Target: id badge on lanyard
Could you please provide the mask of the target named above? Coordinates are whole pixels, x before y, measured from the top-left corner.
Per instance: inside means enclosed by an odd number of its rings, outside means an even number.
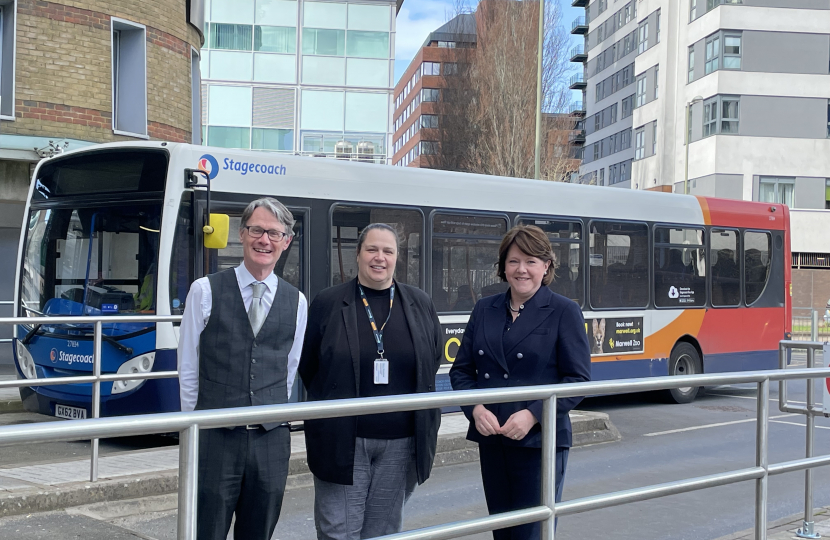
[[[389,313],[386,320],[382,326],[378,329],[372,312],[362,287],[358,284],[360,295],[372,328],[377,347],[378,357],[374,361],[374,371],[373,380],[374,384],[389,384],[389,361],[384,358],[383,335],[383,331],[391,316],[394,299],[395,287],[394,282],[390,289],[390,300]]]

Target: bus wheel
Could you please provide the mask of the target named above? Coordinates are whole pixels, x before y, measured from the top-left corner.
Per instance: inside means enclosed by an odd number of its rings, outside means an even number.
[[[700,357],[695,347],[689,343],[685,342],[680,342],[673,349],[669,363],[669,375],[674,376],[692,375],[702,373]],[[683,404],[692,402],[700,389],[699,387],[681,387],[664,391],[664,396],[669,403],[674,403]]]

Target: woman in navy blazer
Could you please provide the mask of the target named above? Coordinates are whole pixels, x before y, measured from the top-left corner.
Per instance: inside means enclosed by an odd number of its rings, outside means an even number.
[[[509,285],[508,292],[480,299],[475,305],[450,374],[454,390],[493,388],[588,381],[591,376],[590,350],[581,310],[576,303],[551,291],[547,286],[553,279],[553,256],[551,244],[544,232],[536,226],[516,226],[506,234],[499,248],[498,276]],[[537,506],[541,499],[541,435],[542,401],[511,402],[462,408],[470,423],[467,438],[479,443],[481,472],[488,509],[491,514]],[[572,441],[571,426],[568,414],[583,398],[575,397],[557,400],[556,467],[556,501],[560,501],[567,458]],[[541,524],[535,523],[493,531],[495,540],[539,540]]]

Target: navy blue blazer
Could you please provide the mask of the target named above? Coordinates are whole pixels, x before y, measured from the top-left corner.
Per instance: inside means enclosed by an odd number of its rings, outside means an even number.
[[[587,381],[591,380],[591,356],[583,315],[576,303],[542,286],[526,304],[521,314],[513,323],[509,332],[503,332],[508,316],[506,292],[479,300],[473,309],[454,363],[450,371],[453,390],[497,388]],[[522,440],[515,441],[502,436],[483,436],[477,431],[472,415],[473,406],[461,407],[470,422],[467,439],[484,444],[501,444],[525,447],[541,447],[541,427],[538,422]],[[556,447],[568,447],[572,446],[572,430],[568,412],[577,406],[583,397],[557,399],[557,424]],[[542,401],[530,401],[485,405],[503,425],[513,413],[528,408],[540,423],[542,419]]]

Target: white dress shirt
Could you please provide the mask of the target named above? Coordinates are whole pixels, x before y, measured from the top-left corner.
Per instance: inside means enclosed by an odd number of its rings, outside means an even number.
[[[202,277],[192,284],[186,299],[185,308],[181,324],[178,352],[181,411],[194,411],[197,402],[199,383],[199,351],[200,335],[207,325],[212,309],[212,291],[207,277]],[[307,321],[308,303],[304,295],[300,292],[297,312],[296,327],[293,343],[288,355],[287,378],[287,392],[290,397],[300,357]],[[250,309],[254,289],[250,285],[257,281],[247,269],[244,263],[235,268],[235,272],[246,312]],[[270,312],[278,284],[277,276],[272,273],[265,279],[266,290],[262,298],[266,312]]]

